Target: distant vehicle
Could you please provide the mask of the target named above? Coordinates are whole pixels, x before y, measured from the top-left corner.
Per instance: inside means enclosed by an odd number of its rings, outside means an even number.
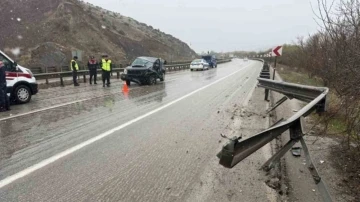
[[[160,59],[161,58],[147,57],[137,57],[130,66],[126,67],[123,74],[121,75],[121,79],[126,82],[127,85],[130,85],[132,81],[133,82],[137,83],[140,85],[146,85],[144,84],[152,85],[156,84],[158,78],[160,81],[164,81],[165,77],[165,68],[163,63],[165,62]]]
[[[202,60],[203,59],[208,63],[211,68],[215,68],[217,67],[217,63],[216,58],[214,55],[204,55],[206,56],[202,56]]]
[[[38,85],[34,76],[32,72],[28,69],[19,65],[7,55],[0,50],[0,60],[4,62],[5,67],[6,77],[7,89],[7,93],[10,97],[10,101],[20,104],[26,103],[30,101],[32,96],[38,93]]]
[[[246,57],[243,59],[246,63],[248,60],[248,58]]]
[[[209,64],[208,62],[203,59],[196,59],[192,61],[190,65],[190,69],[191,71],[196,70],[208,70],[210,65]]]

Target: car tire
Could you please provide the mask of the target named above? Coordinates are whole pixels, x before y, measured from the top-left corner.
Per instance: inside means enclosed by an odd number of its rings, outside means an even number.
[[[126,80],[126,85],[129,86],[131,85],[131,82],[128,80]]]
[[[193,69],[190,69],[190,71],[193,71]]]
[[[152,75],[153,76],[149,76],[148,81],[148,85],[155,85],[156,83],[156,77]]]
[[[31,100],[31,96],[32,96],[30,88],[25,85],[19,85],[17,88],[16,86],[13,96],[16,102],[16,103],[21,104],[27,103]]]

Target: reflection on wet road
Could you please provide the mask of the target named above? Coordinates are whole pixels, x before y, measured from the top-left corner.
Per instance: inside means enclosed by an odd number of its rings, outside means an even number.
[[[231,62],[219,65],[217,69],[192,72],[188,71],[172,72],[166,75],[166,80],[153,86],[139,86],[135,84],[131,85],[128,92],[122,92],[123,83],[114,79],[111,88],[104,88],[100,85],[95,86],[85,85],[75,88],[71,86],[41,90],[29,104],[13,106],[11,112],[0,114],[0,181],[65,150],[158,108],[225,77],[229,77],[202,90],[157,113],[127,127],[102,140],[65,157],[0,189],[0,201],[15,200],[21,201],[28,199],[35,202],[38,196],[46,201],[61,201],[74,194],[69,187],[73,182],[80,194],[78,200],[98,201],[108,192],[111,196],[110,186],[115,186],[119,183],[138,184],[126,180],[126,176],[138,176],[147,169],[153,168],[160,158],[164,158],[161,162],[168,164],[174,160],[161,155],[166,152],[170,143],[173,138],[179,138],[179,143],[188,149],[197,138],[187,136],[188,141],[177,135],[196,131],[207,126],[211,132],[217,125],[216,121],[209,125],[208,121],[214,121],[211,114],[226,103],[239,88],[244,88],[244,95],[252,90],[261,67],[260,62],[236,60]],[[129,201],[136,200],[131,194],[132,190],[126,190],[130,193],[121,192],[113,198]],[[151,200],[158,199],[170,200],[158,194],[150,195]],[[142,177],[150,176],[147,180],[157,179],[159,173],[152,173]],[[134,168],[142,161],[147,162],[143,170]],[[97,194],[86,194],[86,189],[97,190]],[[147,149],[159,143],[163,145],[153,150]],[[151,187],[146,186],[147,191],[151,192]],[[55,185],[57,181],[63,186]],[[59,190],[51,190],[57,186]],[[99,172],[102,168],[101,174],[93,174]],[[176,180],[174,175],[170,180]],[[186,181],[180,182],[185,186]],[[192,176],[186,174],[184,178]],[[20,195],[19,190],[24,190]]]

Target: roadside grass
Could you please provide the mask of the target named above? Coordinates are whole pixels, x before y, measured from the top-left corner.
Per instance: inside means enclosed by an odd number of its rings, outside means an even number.
[[[333,145],[328,156],[330,157],[332,166],[336,169],[339,174],[339,181],[337,184],[337,188],[340,194],[350,195],[354,198],[345,201],[360,201],[360,160],[359,156],[360,152],[359,143],[359,139],[358,134],[351,134],[352,138],[349,139],[347,128],[346,115],[341,107],[341,100],[330,90],[327,98],[329,104],[325,115],[320,115],[316,113],[312,113],[309,117],[314,126],[311,126],[319,136],[324,135],[338,139],[338,145]],[[310,78],[305,71],[303,72],[295,68],[291,68],[280,64],[277,69],[278,72],[285,82],[289,82],[306,85],[319,86],[324,86],[320,78]],[[356,146],[349,146],[351,141],[356,141],[352,144]]]
[[[298,84],[316,86],[323,86],[323,81],[322,83],[321,79],[314,77],[310,78],[306,73],[301,71],[299,68],[293,67],[294,68],[290,67],[284,65],[278,64],[276,69],[279,74],[280,74],[284,81]]]
[[[284,65],[278,64],[276,69],[284,81],[298,84],[314,86],[324,86],[322,81],[320,78],[312,77],[310,78],[307,73],[303,71],[298,68],[286,66]],[[346,124],[344,118],[339,115],[335,115],[337,107],[339,103],[339,100],[334,93],[330,91],[327,98],[329,102],[328,108],[328,112],[327,112],[330,116],[333,115],[327,122],[328,124],[327,133],[335,135],[344,132],[346,129]],[[314,120],[318,120],[323,118],[314,113],[310,116]]]

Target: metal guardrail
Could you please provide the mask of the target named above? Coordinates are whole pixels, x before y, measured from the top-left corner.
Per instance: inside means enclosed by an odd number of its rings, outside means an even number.
[[[35,74],[52,73],[64,72],[69,71],[69,66],[63,65],[61,66],[51,66],[47,67],[41,66],[43,67],[37,66],[33,66],[28,68]],[[171,66],[179,64],[188,64],[192,62],[193,61],[175,61],[169,62],[168,60],[168,66]],[[120,64],[113,64],[114,68],[124,68],[122,67],[127,65]],[[85,65],[78,66],[80,70],[87,70],[86,63]],[[218,61],[223,61],[228,59],[219,58]]]
[[[37,80],[46,80],[45,84],[49,84],[49,79],[59,78],[61,87],[62,86],[64,86],[64,78],[67,77],[72,77],[72,71],[68,71],[64,72],[60,72],[46,73],[34,74],[34,75]],[[186,69],[189,69],[190,65],[190,63],[184,63],[182,64],[178,64],[164,65],[166,71],[174,71]],[[120,73],[122,73],[123,72],[125,68],[113,68],[112,71],[112,77],[115,72],[117,79],[121,78],[120,77]],[[78,76],[81,77],[82,75],[84,82],[86,82],[86,75],[90,74],[89,73],[89,70],[79,70],[78,72]],[[230,60],[232,59],[227,59],[223,60],[219,60],[218,63],[219,64],[232,61]],[[98,73],[101,72],[101,69],[97,69]]]
[[[268,79],[258,78],[259,83],[258,86],[270,90],[286,95],[276,103],[274,107],[269,110],[273,110],[287,99],[293,99],[293,98],[307,102],[309,103],[287,120],[281,119],[268,129],[261,132],[252,137],[242,141],[239,140],[242,138],[233,137],[222,149],[218,155],[220,159],[220,164],[227,168],[231,168],[256,151],[280,135],[288,129],[290,132],[290,140],[261,167],[265,170],[269,170],[273,168],[275,164],[279,162],[281,157],[283,157],[287,151],[291,149],[296,142],[300,141],[303,147],[307,161],[308,167],[319,190],[323,197],[324,201],[332,201],[331,197],[324,182],[319,175],[312,161],[306,145],[303,139],[304,134],[302,128],[301,118],[307,116],[314,111],[319,113],[326,111],[326,97],[330,89],[323,87],[317,87],[301,85]]]

